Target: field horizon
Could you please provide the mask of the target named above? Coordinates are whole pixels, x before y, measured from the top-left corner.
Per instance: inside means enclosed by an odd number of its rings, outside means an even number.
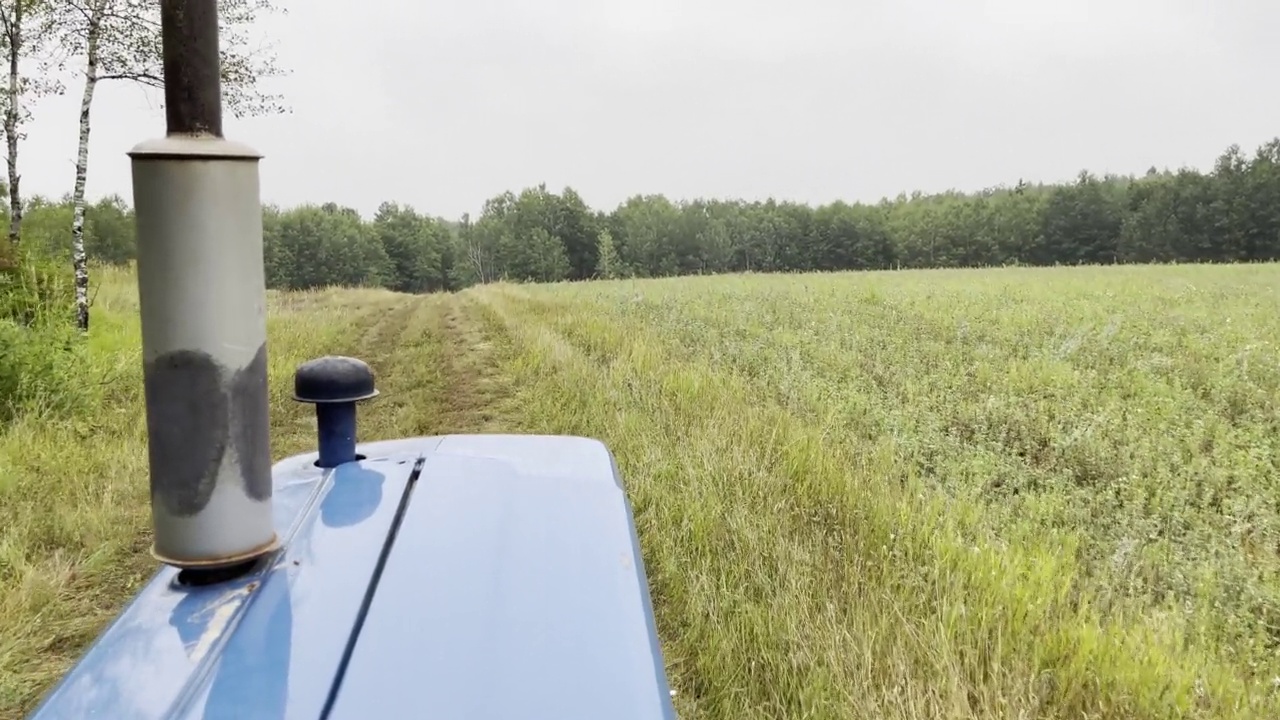
[[[496,283],[426,296],[352,287],[269,293],[272,452],[277,460],[313,447],[311,410],[289,399],[295,365],[324,353],[360,356],[374,368],[382,396],[362,410],[361,440],[455,432],[530,432],[602,438],[615,455],[634,509],[670,680],[680,718],[1280,718],[1280,303],[1280,263],[1234,265],[1140,265],[712,275],[531,285]],[[66,400],[23,412],[0,429],[0,719],[24,716],[153,572],[135,277],[127,267],[96,270],[94,318],[87,344],[66,371]]]

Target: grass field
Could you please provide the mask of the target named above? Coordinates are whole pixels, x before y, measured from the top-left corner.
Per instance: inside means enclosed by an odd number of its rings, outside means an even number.
[[[270,336],[275,456],[311,448],[308,412],[287,399],[294,364],[327,352],[359,354],[373,364],[385,395],[362,416],[363,438],[457,431],[527,431],[582,434],[603,438],[617,455],[635,510],[678,709],[682,718],[1277,718],[1280,708],[1280,265],[958,271],[696,278],[542,286],[500,285],[426,298],[355,289],[271,296]],[[85,373],[76,384],[87,411],[25,416],[0,434],[0,715],[15,718],[30,707],[151,571],[138,335],[130,275],[105,274]]]

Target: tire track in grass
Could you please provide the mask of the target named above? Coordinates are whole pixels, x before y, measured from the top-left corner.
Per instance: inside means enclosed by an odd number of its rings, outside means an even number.
[[[420,311],[422,298],[416,296],[386,294],[350,309],[353,314],[345,328],[346,337],[339,337],[337,342],[322,348],[315,355],[347,355],[363,360],[374,370],[376,384],[392,405],[404,401],[395,394],[396,378],[385,370],[396,351],[396,340],[415,313]],[[315,451],[316,424],[314,407],[292,400],[292,376],[287,379],[277,377],[273,383],[271,417],[272,432],[271,443],[273,457],[277,460],[296,454]],[[379,408],[362,404],[359,439],[373,439],[387,430],[387,420]],[[373,402],[383,405],[385,400],[381,397]],[[295,359],[300,362],[314,358],[308,357]]]
[[[493,350],[496,341],[477,319],[475,295],[482,290],[471,290],[456,294],[402,296],[395,303],[380,309],[380,318],[362,336],[356,354],[366,360],[374,370],[380,397],[362,406],[360,438],[366,440],[458,433],[501,432],[513,425],[500,405],[508,387],[500,375]]]
[[[445,383],[438,408],[437,432],[477,432],[482,433],[509,432],[514,424],[509,412],[511,408],[501,402],[509,391],[509,384],[500,372],[495,346],[501,340],[492,336],[478,315],[480,311],[477,300],[486,290],[482,288],[442,298],[441,311],[437,314],[435,330],[443,340],[440,360]]]

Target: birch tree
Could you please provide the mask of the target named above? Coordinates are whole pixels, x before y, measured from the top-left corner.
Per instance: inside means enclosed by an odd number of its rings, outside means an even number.
[[[73,201],[71,240],[78,328],[88,329],[88,270],[84,239],[87,179],[92,105],[98,83],[105,81],[123,81],[147,88],[163,89],[164,80],[159,10],[160,4],[154,0],[59,0],[62,8],[60,31],[65,48],[82,63],[83,86],[80,109]],[[246,33],[251,26],[264,15],[278,10],[270,0],[219,0],[219,9],[222,83],[225,107],[235,116],[242,117],[284,112],[280,96],[263,91],[258,80],[283,74],[270,47],[254,47]]]
[[[23,208],[20,192],[20,175],[18,171],[18,147],[25,134],[20,127],[30,118],[30,102],[43,95],[60,92],[62,86],[49,76],[57,62],[55,58],[44,54],[49,48],[54,17],[51,6],[44,0],[0,0],[0,43],[7,65],[7,79],[0,90],[0,100],[3,104],[3,130],[6,141],[10,224],[8,232],[11,250],[15,249],[20,240]],[[23,72],[34,66],[35,73]]]

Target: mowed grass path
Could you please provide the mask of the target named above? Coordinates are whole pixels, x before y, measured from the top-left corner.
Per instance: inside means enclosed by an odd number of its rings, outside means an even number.
[[[669,670],[681,718],[1280,718],[1280,577],[1280,266],[1013,270],[699,278],[550,286],[490,286],[450,296],[408,297],[374,291],[329,291],[272,297],[271,350],[276,457],[311,447],[309,410],[287,400],[295,363],[326,352],[357,353],[373,363],[385,395],[363,413],[364,438],[471,430],[573,433],[603,438],[614,450],[635,508]],[[25,711],[150,573],[144,429],[129,277],[109,278],[94,338],[97,375],[111,380],[93,411],[78,419],[28,418],[0,436],[0,717]]]

